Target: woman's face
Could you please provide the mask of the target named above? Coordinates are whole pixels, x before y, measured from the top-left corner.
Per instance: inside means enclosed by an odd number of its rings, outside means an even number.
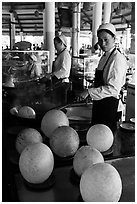
[[[60,51],[62,44],[63,43],[56,41],[58,40],[54,40],[54,45],[56,50],[59,51]]]
[[[105,52],[109,51],[112,47],[113,49],[113,47],[115,43],[115,37],[114,37],[110,34],[105,31],[101,31],[98,35],[98,43],[102,50]]]

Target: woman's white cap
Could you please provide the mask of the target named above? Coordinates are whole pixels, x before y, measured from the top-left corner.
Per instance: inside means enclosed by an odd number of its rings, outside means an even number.
[[[101,24],[98,29],[97,31],[97,35],[99,31],[100,32],[102,30],[106,30],[110,31],[113,35],[116,35],[116,29],[114,25],[110,23],[104,23],[106,24]]]
[[[62,34],[57,36],[58,37],[59,37],[63,44],[67,47],[67,38]]]

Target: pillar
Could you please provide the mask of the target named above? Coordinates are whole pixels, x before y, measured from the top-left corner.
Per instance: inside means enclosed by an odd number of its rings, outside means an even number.
[[[131,43],[130,52],[131,54],[135,54],[135,2],[132,2],[132,7],[131,20],[132,18],[131,23]]]
[[[50,55],[49,60],[49,72],[52,72],[52,64],[54,60],[55,56],[54,40],[53,42],[53,40],[55,36],[55,2],[45,2],[45,10],[43,12],[43,28],[44,44],[44,50],[46,50],[50,52],[49,55]]]
[[[128,51],[131,46],[131,28],[126,28],[126,48]]]
[[[23,41],[23,32],[20,32],[20,40]]]
[[[92,33],[92,52],[94,52],[94,46],[97,42],[98,41],[97,36],[97,30],[100,24],[102,24],[102,2],[96,2],[93,8],[93,20],[92,24],[93,22]]]
[[[13,49],[13,47],[15,43],[15,20],[14,13],[10,13],[11,25],[10,29],[11,27],[10,34],[10,49]]]
[[[103,19],[103,23],[110,23],[111,9],[111,2],[104,2],[104,12]]]
[[[81,3],[73,3],[73,13],[72,28],[72,56],[77,56],[78,58],[79,54],[79,47],[80,31],[80,19],[81,7]]]

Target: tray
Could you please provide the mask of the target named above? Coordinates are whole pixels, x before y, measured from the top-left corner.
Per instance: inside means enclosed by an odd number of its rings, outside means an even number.
[[[76,174],[73,168],[70,170],[70,180],[73,184],[78,185],[79,185],[80,181],[80,179],[81,177]]]
[[[53,153],[54,157],[55,165],[56,167],[69,165],[72,164],[74,156],[60,157]]]
[[[30,190],[34,190],[38,191],[50,189],[55,183],[55,177],[53,171],[52,173],[46,181],[42,183],[38,184],[36,184],[30,183],[23,178],[24,182],[24,183]]]
[[[108,149],[107,151],[101,152],[104,157],[107,157],[113,154],[113,148]]]
[[[12,126],[14,127],[9,127],[7,132],[8,132],[9,135],[17,136],[20,131],[26,128],[28,128],[28,126]]]
[[[135,124],[131,122],[124,122],[120,124],[120,128],[125,131],[133,131],[134,133],[135,129]]]

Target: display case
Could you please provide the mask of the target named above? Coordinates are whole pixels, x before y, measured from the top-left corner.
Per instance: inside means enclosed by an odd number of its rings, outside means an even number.
[[[12,51],[6,50],[2,52],[2,77],[3,85],[8,86],[12,86],[14,83],[15,87],[18,83],[23,82],[31,81],[37,78],[41,78],[44,77],[47,72],[49,72],[49,51],[43,51],[45,50],[39,51],[22,51],[16,50]]]
[[[128,121],[133,118],[135,118],[135,83],[129,83],[127,88],[127,92],[126,107],[126,121]]]
[[[94,56],[86,57],[88,56],[74,57],[73,58],[73,62],[72,71],[73,75],[77,76],[78,78],[82,80],[82,84],[83,88],[87,88],[91,87],[94,81],[95,71],[95,70],[97,67],[100,59],[101,58],[95,55]]]

